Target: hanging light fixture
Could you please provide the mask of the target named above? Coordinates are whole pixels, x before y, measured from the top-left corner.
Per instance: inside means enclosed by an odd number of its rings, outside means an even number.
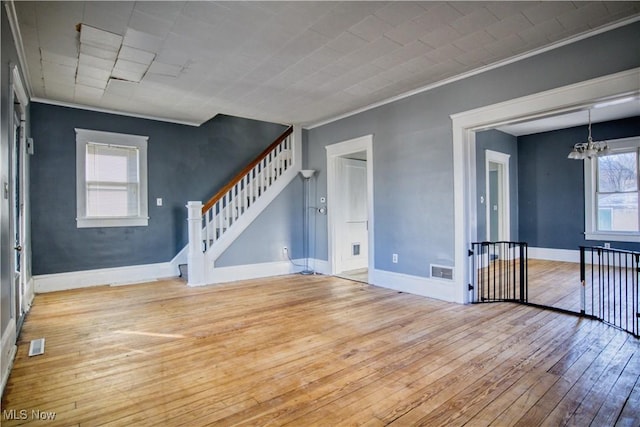
[[[589,119],[588,126],[588,137],[587,142],[577,143],[574,146],[572,150],[567,157],[570,159],[582,160],[587,158],[591,158],[607,154],[610,151],[606,141],[593,141],[591,131],[591,115],[589,109],[588,114]]]

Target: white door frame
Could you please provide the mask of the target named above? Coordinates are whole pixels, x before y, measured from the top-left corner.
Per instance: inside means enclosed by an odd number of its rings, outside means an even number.
[[[373,140],[373,134],[326,146],[327,154],[327,204],[328,226],[328,257],[330,265],[330,271],[333,276],[341,271],[340,257],[336,232],[338,231],[336,206],[334,202],[337,196],[339,183],[337,179],[338,158],[350,154],[365,151],[367,164],[367,205],[368,227],[368,282],[371,283],[371,274],[374,267],[374,223],[373,200],[373,154],[372,150]]]
[[[10,78],[12,91],[10,105],[17,104],[20,123],[15,123],[15,114],[12,109],[10,115],[12,134],[10,152],[9,183],[10,221],[11,237],[9,242],[11,253],[13,254],[15,244],[14,240],[16,227],[20,229],[21,243],[22,247],[20,261],[20,285],[21,295],[16,295],[14,283],[12,279],[12,305],[16,307],[16,301],[20,301],[20,310],[25,314],[30,305],[33,293],[27,276],[28,260],[30,256],[30,246],[28,242],[28,232],[27,228],[29,211],[26,188],[28,187],[28,158],[26,136],[26,110],[29,100],[18,67],[12,64]],[[14,158],[18,154],[14,152],[16,145],[20,151],[20,177],[18,177],[20,184],[19,195],[15,195],[14,176]],[[17,196],[20,201],[21,205],[20,224],[14,224],[14,204]],[[20,141],[14,142],[14,126],[20,127]],[[13,318],[17,322],[22,313],[13,313]],[[13,278],[14,265],[12,261],[11,269]],[[16,324],[17,328],[21,326]]]
[[[486,240],[490,240],[491,233],[490,220],[491,205],[490,194],[490,163],[499,164],[502,168],[499,177],[498,189],[499,207],[499,221],[498,240],[503,241],[510,241],[510,218],[511,214],[509,177],[510,173],[509,169],[510,155],[505,153],[489,150],[485,150],[485,174],[486,216]]]
[[[475,154],[475,132],[495,127],[504,124],[588,108],[599,102],[639,94],[640,67],[511,100],[451,115],[453,143],[454,210],[455,292],[454,300],[464,304],[469,301],[468,285],[470,276],[467,259],[467,251],[477,235],[477,203]]]

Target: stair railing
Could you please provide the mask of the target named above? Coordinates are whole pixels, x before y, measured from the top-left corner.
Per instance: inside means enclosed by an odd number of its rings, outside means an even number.
[[[201,202],[188,202],[189,242],[188,257],[190,281],[199,282],[204,279],[204,272],[199,268],[192,270],[192,261],[197,257],[201,257],[216,241],[220,240],[233,225],[293,164],[293,127],[291,126],[251,162],[244,168],[203,205]]]

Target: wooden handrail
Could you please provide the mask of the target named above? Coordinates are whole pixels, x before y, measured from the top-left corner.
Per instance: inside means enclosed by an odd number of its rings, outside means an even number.
[[[293,132],[293,126],[291,126],[283,133],[251,162],[244,168],[232,179],[224,186],[203,206],[202,211],[203,215],[210,209],[232,188],[258,164],[276,147]]]

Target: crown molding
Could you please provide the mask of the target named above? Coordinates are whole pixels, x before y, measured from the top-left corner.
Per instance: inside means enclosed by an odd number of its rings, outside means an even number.
[[[446,85],[461,80],[510,64],[577,42],[599,34],[607,32],[640,21],[640,15],[637,15],[567,38],[544,47],[527,52],[472,70],[404,93],[366,106],[325,120],[304,126],[304,129],[308,130],[323,126],[355,115],[382,106]]]
[[[52,100],[44,98],[34,97],[30,101],[39,103],[65,107],[97,112],[138,118],[143,119],[166,122],[171,123],[198,127],[203,123],[192,122],[172,119],[164,117],[160,117],[147,115],[104,108],[85,105],[62,101]],[[216,116],[215,115],[208,119],[207,121]]]

